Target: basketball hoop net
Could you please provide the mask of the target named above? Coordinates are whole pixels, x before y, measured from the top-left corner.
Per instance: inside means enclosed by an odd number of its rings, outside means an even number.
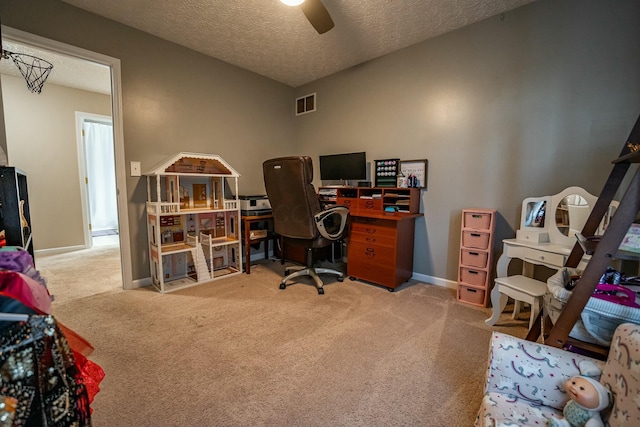
[[[2,57],[5,59],[11,59],[18,68],[25,80],[29,89],[33,93],[41,93],[42,88],[54,65],[43,59],[31,55],[15,53],[4,50],[2,50]]]

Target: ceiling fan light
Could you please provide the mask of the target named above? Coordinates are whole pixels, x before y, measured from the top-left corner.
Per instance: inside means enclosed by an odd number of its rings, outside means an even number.
[[[289,6],[298,6],[304,2],[306,0],[279,0],[283,3]]]

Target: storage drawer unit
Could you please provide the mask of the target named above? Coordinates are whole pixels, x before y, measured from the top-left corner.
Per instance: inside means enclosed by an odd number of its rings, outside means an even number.
[[[495,229],[495,223],[496,211],[492,209],[463,209],[461,229],[457,300],[462,302],[483,307],[487,306],[492,283],[492,258]]]
[[[406,217],[392,217],[395,219],[385,219],[354,216],[352,220],[348,251],[347,274],[352,278],[360,279],[384,286],[391,290],[410,279],[413,273],[414,218]]]

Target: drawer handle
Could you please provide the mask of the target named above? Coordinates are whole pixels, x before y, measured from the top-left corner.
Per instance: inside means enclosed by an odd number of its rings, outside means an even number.
[[[368,200],[365,204],[366,208],[370,209],[373,208],[373,202],[369,201]]]
[[[476,272],[478,271],[468,270],[469,274],[476,274],[476,275],[480,273]]]
[[[370,243],[375,243],[377,239],[372,237],[366,237],[366,239],[365,240]]]
[[[371,228],[367,228],[366,231],[367,233],[371,234],[375,234],[376,230],[376,229]]]
[[[482,235],[478,233],[470,233],[471,236],[475,237],[479,237]]]
[[[370,258],[371,258],[375,257],[375,249],[373,248],[366,248],[366,250],[365,255]]]
[[[482,215],[480,214],[473,214],[472,217],[475,218],[482,218]]]
[[[468,291],[466,292],[475,293],[478,291],[475,289],[467,288],[466,290]]]
[[[469,255],[475,256],[479,256],[479,253],[477,252],[469,252]]]

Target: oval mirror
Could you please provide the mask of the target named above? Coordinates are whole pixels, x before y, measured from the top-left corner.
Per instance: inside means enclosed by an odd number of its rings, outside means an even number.
[[[590,213],[590,206],[585,198],[576,194],[570,194],[563,198],[558,204],[556,208],[556,225],[561,234],[570,237],[572,237],[581,232]]]

